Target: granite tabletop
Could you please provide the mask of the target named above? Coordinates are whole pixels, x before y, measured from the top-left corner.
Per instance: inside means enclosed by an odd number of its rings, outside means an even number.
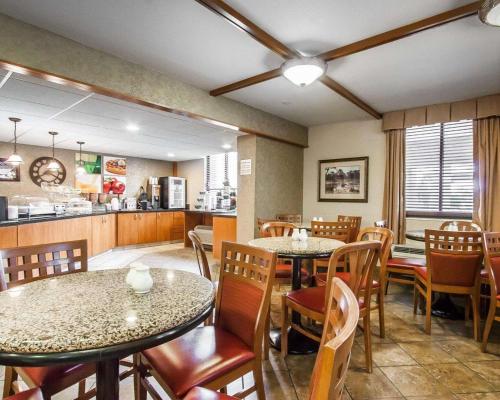
[[[293,241],[291,237],[268,237],[264,238],[260,238],[249,241],[249,245],[251,246],[263,248],[267,250],[274,251],[281,255],[322,255],[329,254],[339,247],[345,244],[344,242],[333,239],[314,237],[310,237],[305,241]]]
[[[205,278],[188,272],[165,269],[152,269],[151,273],[154,281],[153,289],[147,294],[138,295],[124,283],[128,268],[102,271],[76,273],[38,281],[10,289],[0,293],[0,353],[57,353],[101,348],[124,343],[162,333],[188,322],[202,314],[213,302],[215,291],[211,282]]]

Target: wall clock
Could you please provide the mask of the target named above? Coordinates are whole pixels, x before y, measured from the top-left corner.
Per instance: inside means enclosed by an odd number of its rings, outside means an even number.
[[[66,177],[66,171],[64,166],[59,160],[54,159],[59,163],[60,167],[57,171],[53,171],[48,169],[48,164],[52,161],[52,157],[41,157],[34,160],[29,169],[29,173],[32,181],[39,186],[44,182],[51,184],[62,184]]]

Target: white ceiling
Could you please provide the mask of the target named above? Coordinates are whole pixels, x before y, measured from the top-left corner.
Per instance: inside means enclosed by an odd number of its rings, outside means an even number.
[[[282,59],[239,30],[193,0],[85,0],[44,0],[43,5],[37,0],[1,0],[0,12],[52,31],[87,45],[170,74],[182,80],[207,90],[278,67]],[[482,24],[473,16],[419,34],[332,62],[329,66],[329,75],[381,112],[444,101],[450,101],[500,92],[500,29]],[[307,54],[316,54],[466,4],[472,0],[384,0],[370,1],[316,0],[310,3],[299,0],[225,0],[232,6],[282,42]],[[307,88],[297,88],[283,78],[226,94],[231,98],[308,126],[331,122],[371,117],[319,83]]]
[[[13,123],[7,119],[13,116],[23,119],[18,126],[19,143],[43,146],[50,146],[52,140],[47,131],[57,131],[56,147],[77,150],[78,146],[77,141],[84,141],[83,150],[102,153],[175,161],[194,159],[223,152],[222,145],[228,144],[236,149],[236,139],[239,133],[185,117],[60,85],[35,78],[14,73],[4,83],[0,88],[0,141],[13,141]],[[130,124],[138,125],[139,131],[131,132],[125,128]],[[5,70],[0,70],[0,83],[7,74]]]

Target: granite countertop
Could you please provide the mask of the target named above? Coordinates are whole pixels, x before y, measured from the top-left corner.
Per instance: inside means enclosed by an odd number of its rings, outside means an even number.
[[[344,242],[333,239],[314,237],[309,237],[306,242],[298,241],[293,241],[291,237],[267,237],[265,238],[260,238],[249,241],[249,245],[251,246],[263,248],[270,251],[274,251],[281,255],[315,255],[320,254],[322,255],[331,253],[339,247],[345,244]]]
[[[125,279],[128,269],[117,269],[102,271],[76,273],[47,279],[16,287],[0,293],[0,353],[44,353],[65,352],[101,348],[128,342],[168,331],[195,318],[208,308],[213,301],[215,292],[213,284],[207,279],[189,272],[165,269],[151,269],[154,285],[150,293],[139,295],[127,286]]]
[[[89,214],[63,214],[57,215],[55,214],[29,218],[23,218],[16,220],[10,220],[0,221],[0,227],[14,226],[18,225],[34,223],[54,221],[56,220],[78,218],[111,214],[128,213],[139,213],[162,212],[179,212],[190,211],[183,209],[150,209],[146,210],[138,209],[136,210],[126,210],[114,211],[96,210]]]

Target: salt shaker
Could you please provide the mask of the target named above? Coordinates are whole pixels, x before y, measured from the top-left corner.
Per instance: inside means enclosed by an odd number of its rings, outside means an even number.
[[[300,235],[299,230],[298,228],[294,228],[293,230],[292,237],[292,241],[299,241],[300,239]]]
[[[299,240],[302,241],[307,241],[308,237],[306,229],[302,229],[300,232],[299,236]]]

